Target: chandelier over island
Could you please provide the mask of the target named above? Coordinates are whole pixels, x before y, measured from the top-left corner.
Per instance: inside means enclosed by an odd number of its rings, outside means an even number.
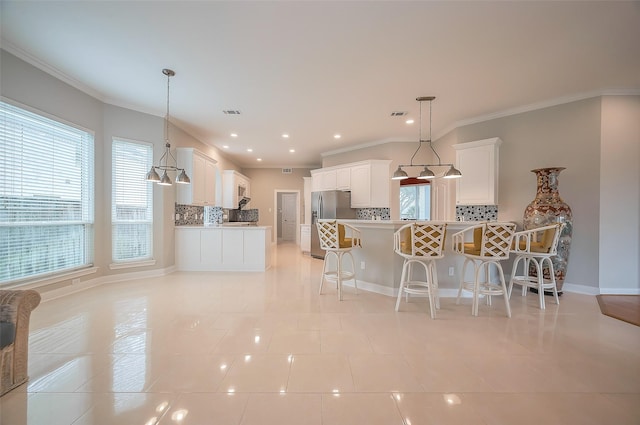
[[[408,174],[403,169],[403,167],[423,167],[423,169],[420,173],[417,178],[423,180],[428,180],[436,177],[435,173],[430,169],[436,167],[449,167],[442,177],[450,179],[462,177],[462,173],[451,164],[442,164],[440,157],[433,147],[431,135],[431,119],[432,101],[436,98],[433,96],[416,97],[416,99],[420,104],[420,130],[419,145],[418,147],[412,156],[409,164],[399,165],[396,171],[393,173],[392,180],[403,180],[409,178]],[[423,143],[427,143],[439,161],[437,164],[414,164],[413,159],[421,148]],[[426,141],[422,137],[422,102],[427,101],[429,102],[429,137]]]
[[[190,179],[183,168],[177,168],[177,161],[171,152],[171,147],[169,139],[169,89],[170,77],[174,76],[175,72],[170,69],[163,69],[162,73],[167,76],[167,102],[166,109],[164,134],[165,144],[165,150],[159,161],[159,165],[153,165],[146,176],[146,181],[156,182],[160,185],[169,186],[173,184],[167,172],[176,172],[177,176],[175,182],[181,184],[190,184]],[[156,170],[163,172],[161,177]]]

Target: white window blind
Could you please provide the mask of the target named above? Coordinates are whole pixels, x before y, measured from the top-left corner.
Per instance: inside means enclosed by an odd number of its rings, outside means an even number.
[[[87,267],[93,263],[94,184],[94,139],[91,133],[30,112],[4,102],[0,102],[0,285]]]
[[[152,144],[114,139],[112,145],[112,256],[114,262],[130,262],[151,259],[153,254],[152,249],[153,219],[153,185],[145,180],[145,175],[152,166],[153,156],[153,148]]]

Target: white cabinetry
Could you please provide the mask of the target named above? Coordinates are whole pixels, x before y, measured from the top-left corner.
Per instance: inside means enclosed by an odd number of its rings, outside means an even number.
[[[302,252],[310,252],[311,244],[311,224],[300,224],[300,248]]]
[[[453,145],[456,150],[456,166],[462,173],[462,177],[456,181],[456,205],[498,205],[498,179],[499,157],[499,147],[502,142],[501,138],[492,138],[477,141]]]
[[[303,177],[304,183],[304,223],[307,224],[311,223],[311,203],[312,181],[312,177]]]
[[[321,191],[336,190],[337,186],[337,169],[321,169],[312,171],[312,181],[313,191]]]
[[[238,227],[227,228],[223,227],[176,227],[175,236],[175,249],[176,265],[178,270],[191,271],[264,271],[270,267],[271,255],[271,227],[252,227],[248,228]]]
[[[176,155],[177,166],[184,169],[191,180],[191,184],[177,184],[176,202],[179,204],[190,205],[212,206],[216,205],[216,161],[206,156],[193,148],[176,148]]]
[[[351,208],[390,208],[390,160],[368,160],[332,167],[312,170],[312,191],[339,190],[351,190]]]
[[[237,209],[238,207],[239,201],[242,196],[250,197],[251,195],[250,179],[234,170],[223,170],[223,196],[222,203],[224,208]]]
[[[345,167],[343,168],[338,168],[336,171],[336,190],[351,190],[351,167]]]
[[[391,160],[370,160],[360,163],[356,163],[351,166],[351,204],[352,208],[390,208],[390,173],[389,169]]]

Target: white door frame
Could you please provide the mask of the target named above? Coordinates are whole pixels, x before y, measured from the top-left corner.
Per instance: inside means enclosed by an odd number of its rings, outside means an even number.
[[[278,194],[281,193],[294,193],[296,196],[296,238],[296,244],[299,245],[300,243],[300,200],[300,190],[296,190],[274,189],[274,203],[273,201],[274,209],[274,222],[272,236],[272,242],[277,244],[278,236]]]

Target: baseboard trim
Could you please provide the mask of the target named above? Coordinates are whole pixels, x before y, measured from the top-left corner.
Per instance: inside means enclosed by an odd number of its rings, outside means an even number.
[[[140,279],[165,276],[178,270],[174,265],[167,268],[116,274],[102,276],[76,283],[71,283],[66,286],[48,291],[41,292],[41,296],[42,302],[45,302],[97,287],[104,284],[116,283]]]
[[[589,295],[610,294],[633,295],[640,294],[640,289],[627,289],[629,288],[618,289],[606,288],[606,292],[599,288],[582,285],[570,284],[564,283],[562,291],[569,293],[575,293]],[[361,280],[358,280],[358,288],[370,292],[393,297],[397,297],[398,293],[398,288],[394,288]],[[458,288],[439,288],[439,296],[442,298],[456,298],[458,293]],[[462,298],[470,298],[471,294],[467,291],[463,291]],[[353,287],[353,281],[348,281],[344,283],[344,287]]]

